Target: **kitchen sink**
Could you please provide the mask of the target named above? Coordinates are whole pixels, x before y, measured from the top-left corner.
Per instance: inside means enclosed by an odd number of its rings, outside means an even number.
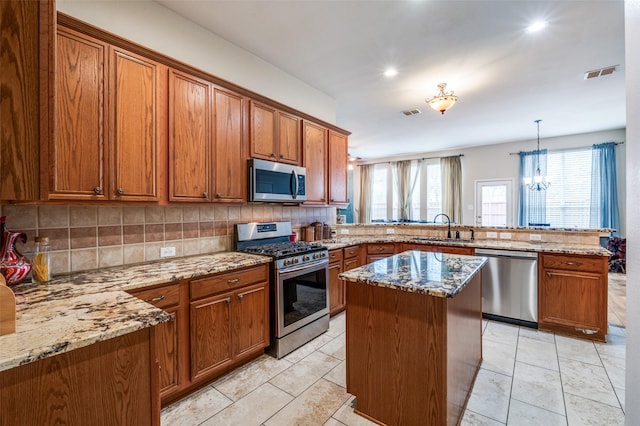
[[[456,239],[454,238],[432,237],[414,237],[413,240],[419,241],[423,241],[444,242],[469,242],[473,240],[460,238]]]

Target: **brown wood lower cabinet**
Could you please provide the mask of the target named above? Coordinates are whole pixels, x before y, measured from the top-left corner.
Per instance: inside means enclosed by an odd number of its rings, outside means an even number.
[[[157,383],[158,368],[153,358],[153,352],[150,340],[151,329],[145,329],[0,372],[0,425],[97,425],[160,425],[160,400]]]
[[[345,308],[345,283],[339,278],[339,274],[344,270],[343,264],[342,249],[337,249],[329,251],[329,256],[330,262],[328,267],[329,271],[329,299],[330,315],[332,316],[344,310]]]
[[[539,257],[539,278],[538,282],[539,308],[539,329],[557,332],[604,341],[607,332],[608,274],[607,256],[584,256],[541,253]]]
[[[191,379],[193,383],[199,383],[214,378],[254,356],[260,355],[269,344],[269,298],[268,265],[261,266],[215,275],[211,277],[190,281],[191,298],[190,308],[191,368]]]
[[[347,391],[357,397],[356,411],[380,424],[393,425],[458,425],[482,360],[481,274],[476,274],[459,294],[451,298],[443,298],[360,283],[350,282],[347,288]]]
[[[432,252],[438,252],[450,254],[465,255],[475,255],[475,249],[471,247],[467,247],[453,246],[426,244],[412,243],[403,243],[402,248],[403,251],[412,250],[416,250]]]

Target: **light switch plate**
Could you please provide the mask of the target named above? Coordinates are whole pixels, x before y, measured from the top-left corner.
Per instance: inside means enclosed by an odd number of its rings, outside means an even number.
[[[530,234],[530,240],[537,241],[541,241],[541,234]]]
[[[340,229],[340,234],[344,235],[349,234],[349,230],[347,229]]]
[[[176,255],[176,248],[172,246],[170,247],[164,247],[160,248],[160,256],[161,258],[166,257],[171,257]]]
[[[511,233],[507,232],[502,232],[499,234],[499,238],[502,239],[511,239],[512,235]]]
[[[393,234],[395,233],[395,229],[393,228],[387,228],[386,231],[387,234]]]
[[[492,232],[490,231],[486,233],[486,237],[489,238],[497,238],[497,232]]]

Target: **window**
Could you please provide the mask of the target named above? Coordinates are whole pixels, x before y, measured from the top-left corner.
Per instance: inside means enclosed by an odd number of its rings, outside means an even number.
[[[426,161],[414,161],[411,168],[412,181],[415,174],[420,173],[412,195],[411,208],[412,220],[431,221],[436,214],[441,213],[441,186],[440,165],[438,160]],[[390,163],[375,164],[374,170],[373,183],[372,214],[372,221],[391,220],[398,220],[400,216],[399,211],[399,201],[397,195],[395,177]]]
[[[536,217],[544,218],[544,222],[552,227],[581,228],[590,228],[591,181],[592,165],[592,148],[581,148],[568,150],[548,151],[547,156],[547,178],[551,185],[547,190],[542,192],[541,207],[536,210],[536,204],[527,204],[527,208],[531,209],[532,214]],[[543,208],[542,214],[535,213]],[[528,223],[520,223],[519,224],[527,227]],[[530,191],[525,185],[523,191]],[[524,198],[529,201],[529,196]]]

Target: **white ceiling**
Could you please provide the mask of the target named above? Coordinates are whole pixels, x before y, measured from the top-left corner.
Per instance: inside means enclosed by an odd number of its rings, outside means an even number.
[[[404,154],[429,152],[480,145],[535,139],[536,129],[533,120],[541,118],[541,138],[625,127],[624,42],[624,0],[556,0],[552,1],[502,0],[327,1],[299,0],[256,1],[154,0],[336,99],[338,125],[352,132],[349,143],[351,155],[367,159]],[[441,81],[460,98],[457,104],[442,116],[423,101],[435,95]],[[585,71],[619,64],[618,71],[611,75],[584,81]],[[524,30],[532,22],[541,18],[549,23],[543,31],[530,34]],[[399,74],[390,80],[381,74],[389,66],[397,67]],[[399,111],[418,107],[423,114],[406,117]]]

